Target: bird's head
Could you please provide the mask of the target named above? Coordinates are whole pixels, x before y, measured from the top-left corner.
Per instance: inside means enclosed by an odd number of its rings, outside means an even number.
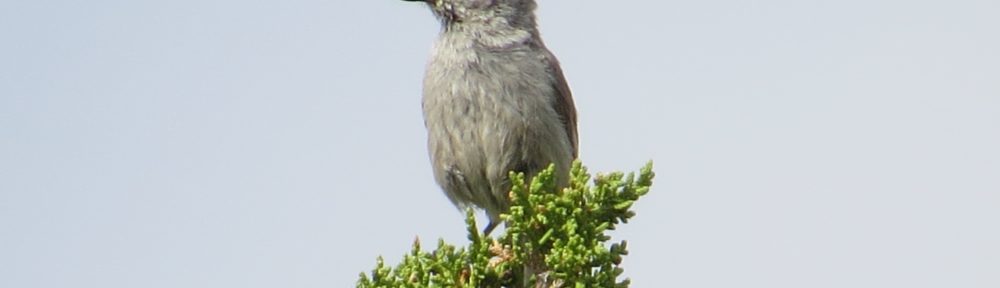
[[[533,12],[536,6],[535,0],[403,0],[411,2],[425,2],[444,25],[467,24],[485,24],[491,26],[499,24],[515,27],[535,27]]]

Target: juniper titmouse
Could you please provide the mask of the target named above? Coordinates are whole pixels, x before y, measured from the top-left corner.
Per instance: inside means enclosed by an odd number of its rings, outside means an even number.
[[[462,207],[472,205],[485,209],[491,221],[485,230],[488,234],[500,221],[498,216],[509,208],[508,194],[511,187],[508,177],[510,171],[523,172],[530,177],[551,164],[555,164],[560,185],[566,185],[571,161],[577,157],[576,113],[571,94],[557,60],[546,48],[539,36],[534,15],[535,0],[406,0],[427,3],[442,24],[442,30],[432,50],[423,85],[423,110],[428,136],[428,146],[436,181],[455,205]]]

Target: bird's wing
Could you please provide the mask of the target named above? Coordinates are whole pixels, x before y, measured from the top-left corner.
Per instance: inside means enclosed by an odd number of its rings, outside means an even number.
[[[555,98],[554,109],[560,116],[573,149],[573,157],[577,159],[579,150],[578,145],[577,122],[576,110],[570,89],[562,71],[558,61],[554,55],[546,49],[545,60],[554,77],[554,86],[555,90],[558,94]]]

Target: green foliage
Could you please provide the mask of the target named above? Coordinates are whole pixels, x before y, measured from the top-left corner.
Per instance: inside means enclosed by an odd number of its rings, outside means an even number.
[[[457,248],[440,240],[437,249],[431,252],[421,251],[419,241],[415,241],[412,251],[394,268],[385,265],[380,256],[371,275],[362,274],[356,287],[628,287],[629,280],[617,280],[623,271],[619,265],[627,252],[625,240],[607,245],[610,238],[606,233],[636,214],[630,209],[634,202],[649,191],[654,174],[650,162],[640,170],[638,177],[632,172],[627,176],[619,172],[596,176],[590,185],[591,176],[579,162],[575,162],[571,171],[571,181],[567,187],[558,192],[552,166],[537,175],[526,185],[524,175],[512,173],[511,209],[503,218],[506,222],[505,234],[496,239],[479,233],[471,208],[467,213],[467,226],[470,242],[469,247]]]

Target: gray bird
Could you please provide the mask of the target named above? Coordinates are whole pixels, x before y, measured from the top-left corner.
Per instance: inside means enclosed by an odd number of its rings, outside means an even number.
[[[530,177],[551,164],[556,164],[558,184],[565,186],[568,181],[568,169],[578,153],[576,113],[571,94],[556,57],[545,47],[539,35],[534,14],[535,0],[404,0],[415,2],[425,2],[442,24],[442,29],[433,47],[423,83],[423,112],[428,135],[428,148],[436,181],[443,189],[448,198],[460,209],[471,205],[484,209],[491,220],[484,232],[488,234],[500,222],[499,215],[510,207],[508,195],[511,188],[508,172],[522,172]]]

